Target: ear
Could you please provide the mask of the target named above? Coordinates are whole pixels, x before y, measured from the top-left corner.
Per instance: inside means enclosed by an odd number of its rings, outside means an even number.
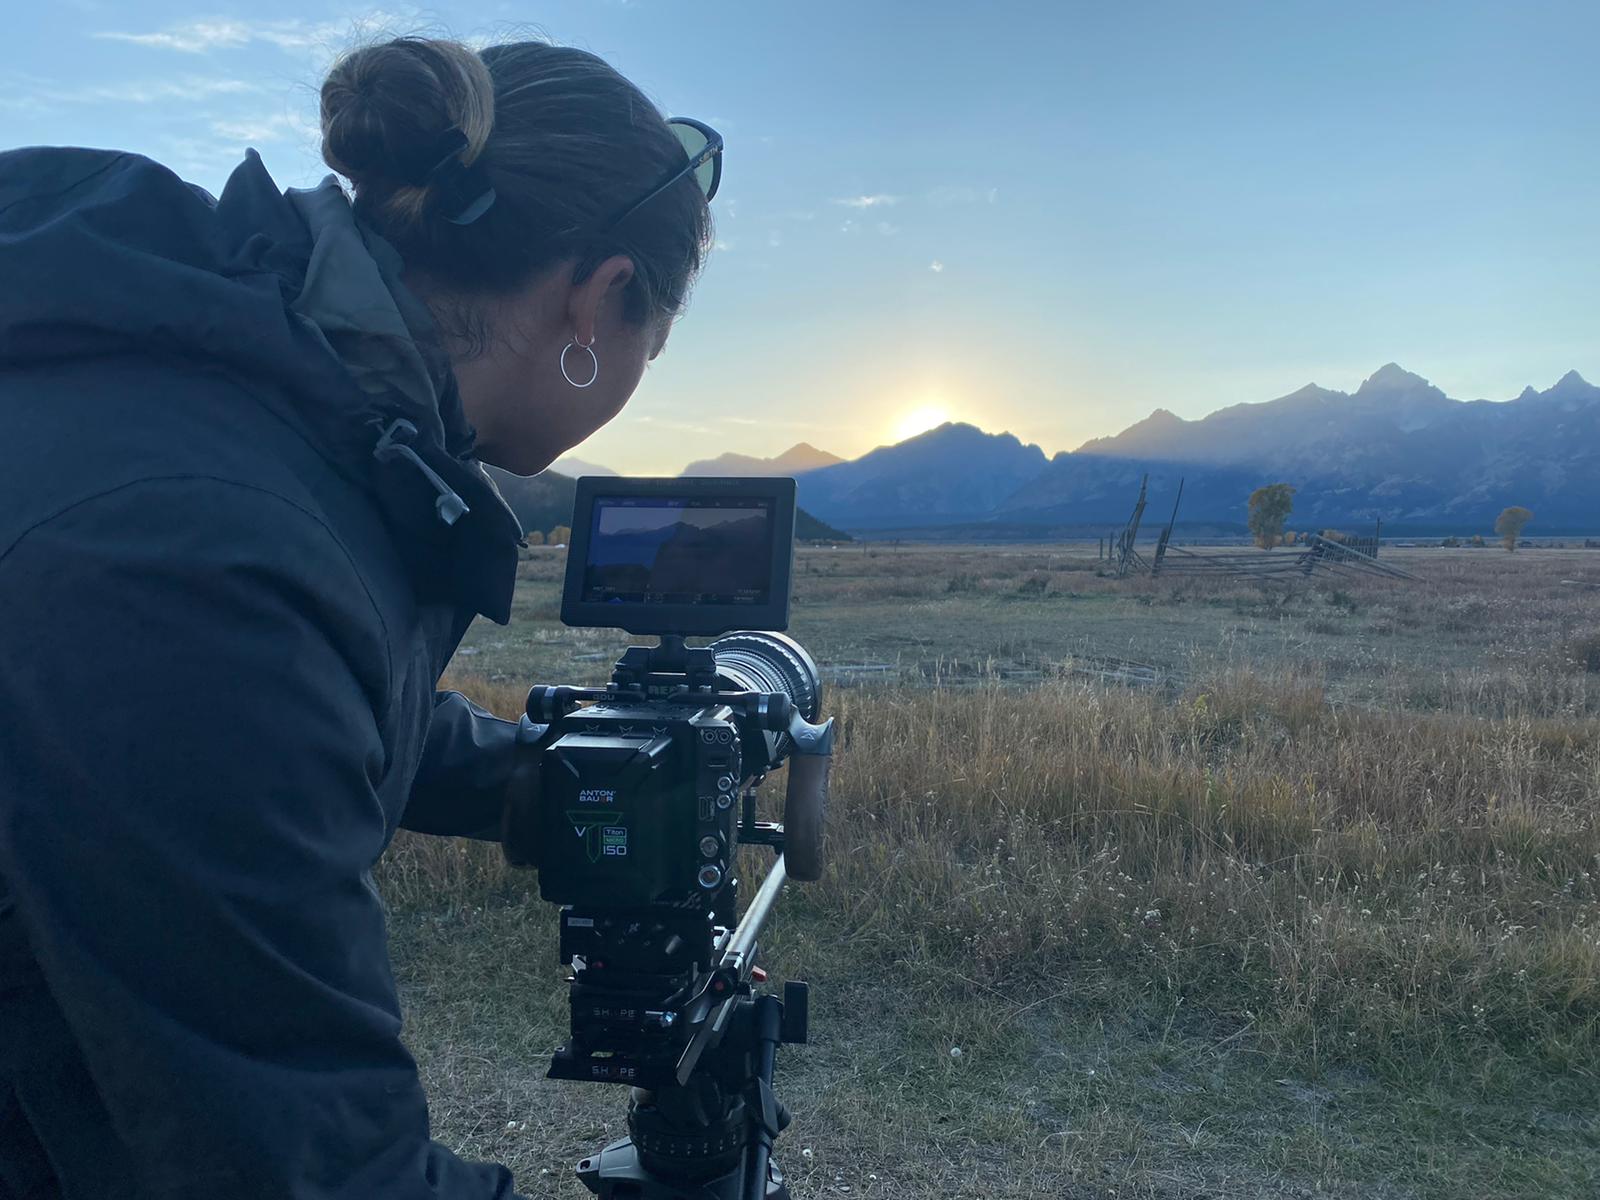
[[[594,342],[602,312],[609,305],[619,312],[624,290],[634,277],[635,269],[632,259],[624,255],[615,255],[604,260],[588,278],[573,286],[569,298],[567,316],[574,336],[579,343],[586,346]]]

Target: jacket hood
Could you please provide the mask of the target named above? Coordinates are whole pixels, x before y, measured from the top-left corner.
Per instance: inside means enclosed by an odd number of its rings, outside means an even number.
[[[48,361],[136,354],[199,361],[230,374],[250,395],[302,431],[334,468],[369,490],[383,511],[424,598],[462,603],[501,622],[508,620],[520,526],[472,455],[473,435],[427,309],[400,281],[401,261],[393,247],[359,223],[332,175],[315,189],[280,191],[253,150],[233,172],[218,200],[147,158],[113,151],[37,148],[0,154],[0,358],[0,369]]]

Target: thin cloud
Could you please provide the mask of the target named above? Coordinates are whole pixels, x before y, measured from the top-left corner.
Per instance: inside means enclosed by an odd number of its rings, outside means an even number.
[[[833,199],[834,204],[851,208],[864,209],[879,207],[891,207],[900,203],[902,197],[889,194],[866,194],[852,197]]]
[[[232,19],[201,19],[178,23],[162,30],[143,32],[111,30],[93,32],[93,38],[122,42],[148,48],[198,55],[217,50],[237,49],[256,43],[268,44],[287,51],[323,51],[384,29],[412,23],[403,15],[381,10],[371,10],[342,21],[309,22],[299,19],[256,21]]]
[[[231,50],[237,46],[245,46],[256,40],[257,30],[242,21],[191,21],[156,34],[126,34],[117,30],[106,30],[93,35],[107,42],[127,42],[135,46],[149,46],[155,50],[175,50],[182,54],[202,54],[209,50]]]
[[[717,435],[720,431],[703,424],[685,422],[675,419],[655,417],[646,413],[633,418],[635,424],[650,424],[661,429],[705,435]]]
[[[64,87],[44,81],[24,78],[14,81],[6,90],[12,93],[0,106],[35,111],[48,106],[72,105],[119,104],[147,105],[173,100],[193,100],[222,95],[256,94],[264,90],[259,85],[238,79],[189,76],[177,79],[100,84],[77,87]]]
[[[896,236],[900,231],[900,227],[886,221],[880,221],[877,226],[878,232],[885,236]]]
[[[935,273],[942,273],[945,269],[945,264],[939,260],[933,260],[930,264],[929,269]]]
[[[306,139],[316,128],[301,114],[281,114],[262,118],[238,120],[217,120],[212,123],[212,131],[225,141],[239,143],[256,143]]]
[[[929,190],[925,197],[929,205],[936,207],[948,207],[974,205],[981,203],[994,204],[998,201],[999,190],[996,186],[984,189],[968,185],[939,185]]]

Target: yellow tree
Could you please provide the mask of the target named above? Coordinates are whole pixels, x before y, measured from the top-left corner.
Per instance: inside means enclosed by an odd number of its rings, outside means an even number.
[[[528,545],[533,546],[541,546],[545,544],[545,534],[536,530],[526,533],[525,539]]]
[[[1514,552],[1523,529],[1533,519],[1533,513],[1524,507],[1512,506],[1503,510],[1495,522],[1494,531],[1500,537],[1508,552]]]
[[[570,540],[571,532],[570,527],[563,525],[558,525],[549,532],[548,539],[548,544],[555,546],[565,546]]]
[[[1284,540],[1284,524],[1292,510],[1292,499],[1296,489],[1287,483],[1279,482],[1258,487],[1248,498],[1248,526],[1256,544],[1261,548],[1270,550]]]

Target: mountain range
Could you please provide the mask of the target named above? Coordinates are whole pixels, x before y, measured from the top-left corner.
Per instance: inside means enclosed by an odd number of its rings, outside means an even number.
[[[1353,394],[1309,385],[1273,401],[1233,405],[1191,422],[1161,408],[1123,432],[1050,457],[1008,434],[988,434],[969,425],[950,424],[856,460],[800,475],[800,501],[825,521],[860,530],[965,526],[976,537],[987,527],[1012,537],[1125,522],[1144,474],[1151,475],[1151,514],[1166,520],[1182,479],[1180,524],[1243,527],[1250,490],[1280,480],[1297,487],[1292,524],[1313,528],[1384,521],[1395,532],[1486,530],[1504,507],[1517,503],[1533,510],[1538,527],[1550,532],[1600,529],[1600,390],[1572,371],[1543,392],[1528,388],[1511,401],[1453,400],[1423,378],[1390,363],[1371,375]]]
[[[690,464],[682,474],[792,474],[798,479],[800,504],[821,521],[843,529],[915,537],[1044,537],[1112,528],[1126,522],[1143,476],[1150,475],[1150,519],[1168,520],[1181,482],[1180,527],[1242,532],[1250,492],[1265,483],[1284,481],[1296,487],[1291,528],[1362,527],[1381,519],[1392,533],[1485,532],[1502,509],[1513,504],[1530,508],[1539,533],[1600,532],[1600,389],[1572,370],[1543,391],[1529,387],[1511,401],[1456,400],[1418,375],[1389,362],[1349,393],[1311,384],[1271,401],[1235,404],[1191,421],[1162,408],[1116,434],[1052,456],[1008,433],[988,433],[968,423],[951,423],[847,461],[803,442],[771,460],[731,454]],[[611,474],[604,469],[577,463],[588,473]]]
[[[680,472],[680,476],[750,476],[765,477],[797,475],[845,462],[840,456],[816,448],[802,441],[774,458],[762,458],[733,453],[725,453],[715,458],[693,462]]]

